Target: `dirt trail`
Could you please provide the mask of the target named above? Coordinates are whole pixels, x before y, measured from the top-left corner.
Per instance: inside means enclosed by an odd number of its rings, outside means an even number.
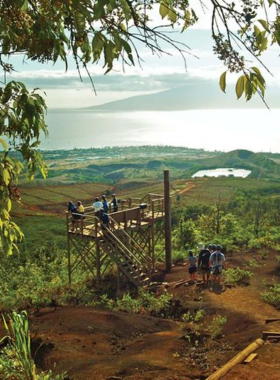
[[[270,252],[266,260],[262,261],[258,255],[259,266],[251,269],[254,274],[254,278],[250,286],[224,287],[211,290],[207,287],[193,286],[170,286],[168,290],[185,310],[195,311],[201,309],[205,310],[210,323],[213,316],[218,314],[227,318],[223,336],[217,340],[204,343],[196,346],[195,339],[191,345],[186,338],[186,325],[175,320],[158,318],[146,315],[112,312],[91,307],[66,307],[54,309],[42,309],[40,313],[31,318],[32,338],[39,344],[45,342],[38,350],[36,357],[38,364],[44,368],[55,368],[60,372],[67,369],[70,380],[186,380],[205,379],[251,343],[262,336],[262,330],[280,331],[280,321],[265,325],[265,318],[280,317],[279,311],[262,301],[260,294],[264,289],[263,282],[272,283],[279,280],[279,275],[276,269],[275,252]],[[257,350],[258,356],[249,365],[239,364],[223,377],[223,380],[280,380],[280,342],[266,343]],[[172,268],[171,273],[166,274],[159,272],[158,277],[170,283],[179,280],[188,278],[187,268],[179,265]],[[250,253],[228,258],[230,268],[237,266],[249,269],[248,264],[255,256]]]

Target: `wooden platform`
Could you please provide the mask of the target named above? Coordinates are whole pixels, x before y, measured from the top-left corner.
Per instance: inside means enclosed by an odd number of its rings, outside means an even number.
[[[151,209],[149,208],[143,209],[139,206],[109,214],[110,222],[109,226],[110,230],[117,234],[119,230],[135,230],[141,228],[145,228],[159,220],[164,219],[165,214],[162,209],[158,210]],[[72,214],[67,213],[68,234],[77,237],[85,237],[95,239],[99,239],[103,237],[103,232],[100,219],[96,216],[92,210],[84,213],[84,219],[74,221],[74,229],[72,223]]]

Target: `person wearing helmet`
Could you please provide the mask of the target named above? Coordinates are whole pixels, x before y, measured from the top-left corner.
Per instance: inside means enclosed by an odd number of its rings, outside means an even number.
[[[210,267],[209,263],[210,255],[211,255],[210,250],[203,246],[204,247],[200,250],[198,260],[198,268],[199,268],[203,278],[203,283],[208,285],[210,280]]]
[[[225,256],[221,251],[222,247],[219,245],[216,246],[216,251],[212,253],[210,257],[211,275],[213,283],[215,283],[220,284],[221,278],[222,273],[223,269],[226,269],[226,261]]]

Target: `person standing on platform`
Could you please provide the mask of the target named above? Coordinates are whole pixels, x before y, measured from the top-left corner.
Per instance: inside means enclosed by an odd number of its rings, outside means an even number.
[[[71,219],[72,227],[72,231],[76,230],[75,229],[75,224],[79,218],[77,207],[71,200],[68,204],[68,212],[70,212],[72,216]]]
[[[102,205],[104,213],[108,214],[108,209],[109,209],[106,197],[105,195],[102,195]]]
[[[78,220],[80,220],[81,227],[82,229],[82,223],[85,217],[84,216],[84,207],[81,201],[78,201],[77,204]]]
[[[99,199],[99,197],[97,197],[96,196],[95,201],[92,206],[95,213],[95,216],[99,216],[100,214],[100,210],[102,207],[102,203]]]
[[[113,212],[117,212],[118,210],[118,201],[116,197],[116,194],[112,194],[112,201],[109,203],[113,205]]]

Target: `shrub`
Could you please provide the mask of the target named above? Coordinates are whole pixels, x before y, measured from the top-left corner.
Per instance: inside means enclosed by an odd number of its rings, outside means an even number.
[[[205,311],[204,309],[200,309],[193,313],[192,313],[189,311],[182,316],[182,321],[186,323],[191,322],[193,322],[198,323],[202,321],[205,315]]]
[[[247,270],[244,270],[238,267],[233,269],[226,269],[228,270],[224,271],[225,279],[226,282],[233,283],[239,285],[248,285],[253,276],[253,273]]]
[[[267,303],[277,308],[278,309],[280,309],[280,284],[275,284],[269,288],[269,291],[262,293],[261,294],[262,299]]]
[[[212,321],[209,327],[210,335],[211,333],[211,338],[214,340],[218,338],[222,335],[223,331],[223,327],[226,322],[227,322],[227,318],[220,315],[215,315],[217,316],[214,316]]]
[[[115,308],[120,311],[131,313],[135,313],[134,314],[139,312],[141,307],[141,301],[137,299],[132,298],[130,294],[129,293],[125,293],[122,298],[122,299],[116,301],[116,303]]]
[[[250,259],[252,260],[249,260],[248,265],[250,268],[257,268],[261,265],[254,259]]]
[[[138,298],[133,298],[129,293],[125,293],[121,299],[115,302],[114,310],[122,311],[130,313],[138,313],[143,310],[144,310],[154,315],[158,315],[164,317],[169,315],[170,302],[172,299],[174,297],[166,292],[159,297],[156,297],[154,294],[140,289]],[[113,304],[110,304],[111,309]]]
[[[174,264],[184,263],[185,262],[187,257],[187,253],[183,251],[174,251],[172,254],[172,260]]]

